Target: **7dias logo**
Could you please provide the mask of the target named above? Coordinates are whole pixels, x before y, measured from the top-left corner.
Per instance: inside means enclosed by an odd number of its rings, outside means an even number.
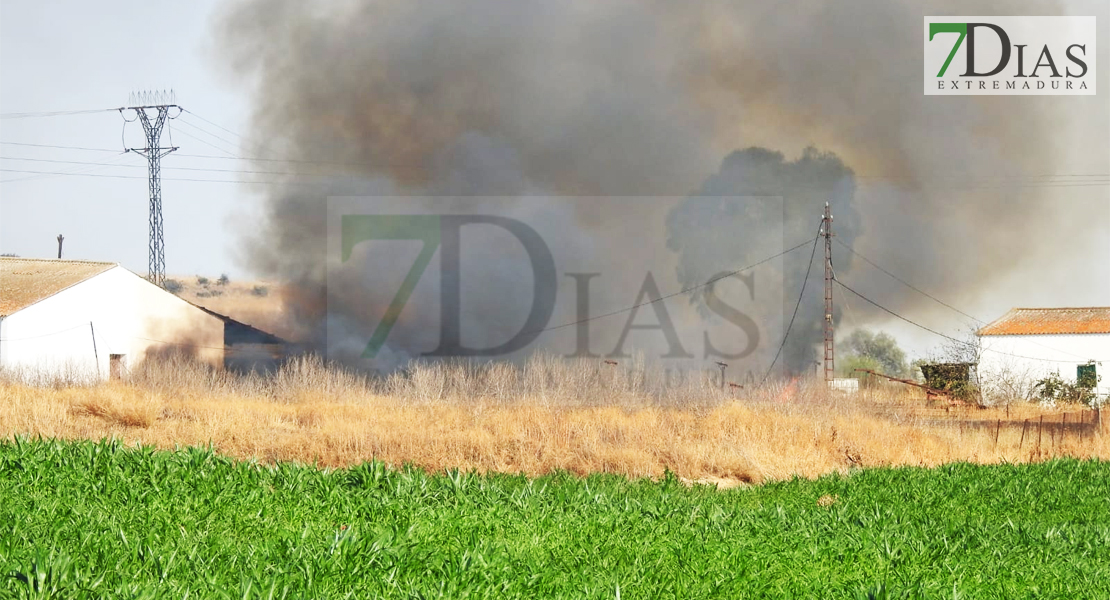
[[[1011,17],[924,17],[924,95],[1096,95],[1096,17],[1045,17],[1033,16]]]

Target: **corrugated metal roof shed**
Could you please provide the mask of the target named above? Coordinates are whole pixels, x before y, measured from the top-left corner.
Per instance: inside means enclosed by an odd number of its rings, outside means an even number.
[[[0,257],[0,317],[5,317],[76,284],[117,266],[116,263],[103,262]]]
[[[981,328],[978,333],[980,336],[999,335],[1073,334],[1087,334],[1110,333],[1110,307],[1082,307],[1080,308],[1015,308],[999,319]]]

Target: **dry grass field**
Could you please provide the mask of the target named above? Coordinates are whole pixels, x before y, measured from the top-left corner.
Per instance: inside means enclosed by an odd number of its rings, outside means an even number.
[[[777,386],[731,395],[702,380],[671,386],[640,366],[610,366],[538,356],[525,366],[444,364],[420,365],[385,379],[373,380],[308,358],[292,362],[271,378],[236,376],[179,360],[153,364],[131,375],[129,382],[84,386],[30,387],[9,379],[0,383],[0,434],[70,439],[112,438],[164,448],[211,444],[217,451],[234,457],[268,462],[291,460],[338,468],[374,458],[396,465],[409,463],[435,472],[446,468],[537,474],[560,470],[658,477],[668,469],[685,480],[733,485],[883,465],[931,466],[956,461],[982,463],[1021,462],[1061,456],[1110,458],[1105,426],[1093,424],[1095,413],[1078,408],[1050,409],[1027,403],[992,409],[926,407],[924,399],[912,391],[892,387],[862,392],[854,397],[824,395],[816,385]]]
[[[263,281],[228,281],[221,284],[218,277],[191,276],[175,276],[168,279],[173,282],[171,289],[178,296],[190,302],[285,338],[294,337],[296,332],[289,328],[293,321],[286,312],[288,308],[282,300],[282,286],[273,282]]]

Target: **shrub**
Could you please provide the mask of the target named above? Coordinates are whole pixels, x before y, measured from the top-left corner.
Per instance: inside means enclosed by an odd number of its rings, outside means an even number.
[[[227,274],[221,274],[217,281],[217,285],[224,286],[228,284],[230,280]]]
[[[197,284],[203,286],[207,286],[209,283],[209,279],[206,277],[198,275],[196,278]]]
[[[977,398],[982,399],[978,385],[974,382],[973,372],[976,365],[956,362],[958,363],[935,363],[919,365],[925,379],[926,385],[934,389],[945,392],[950,396],[957,399],[966,400]]]
[[[1094,390],[1098,382],[1099,378],[1093,375],[1078,378],[1075,383],[1067,382],[1057,373],[1053,373],[1038,381],[1033,388],[1038,397],[1045,402],[1059,401],[1067,403],[1078,403],[1091,404],[1096,398]]]
[[[255,285],[251,291],[252,295],[260,297],[264,297],[268,295],[268,287],[261,285]]]
[[[860,383],[865,387],[871,387],[880,379],[868,373],[862,372],[856,372],[855,369],[865,369],[877,372],[883,372],[882,365],[877,358],[869,356],[862,356],[851,354],[839,361],[839,368],[842,377],[859,379]]]
[[[872,365],[860,368],[868,368],[892,377],[904,377],[907,373],[905,354],[899,347],[895,338],[884,332],[874,333],[865,329],[860,329],[851,333],[842,345],[848,355],[868,360],[861,361]]]
[[[164,289],[174,294],[178,294],[183,290],[183,285],[180,281],[173,279],[166,279],[163,285]]]

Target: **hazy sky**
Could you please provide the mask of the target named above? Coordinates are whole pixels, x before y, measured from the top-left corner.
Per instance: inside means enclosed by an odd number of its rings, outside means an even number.
[[[0,113],[106,109],[126,105],[130,91],[173,88],[178,104],[189,110],[163,134],[163,144],[181,147],[162,161],[167,274],[174,276],[229,274],[233,278],[251,277],[237,253],[262,200],[243,180],[266,175],[247,175],[233,171],[259,168],[256,163],[227,159],[228,155],[257,156],[236,134],[247,135],[250,99],[244,86],[233,80],[213,42],[214,16],[221,3],[214,0],[183,2],[114,0],[103,4],[73,0],[0,0]],[[126,126],[117,111],[0,121],[0,252],[30,257],[54,257],[58,233],[65,234],[65,257],[119,262],[141,275],[147,271],[148,197],[145,159],[121,149],[144,146],[139,124]],[[1057,227],[1050,217],[1073,219],[1084,235],[1055,237],[1051,243],[1062,245],[1060,252],[1035,252],[1044,240],[1024,238],[1018,246],[1029,268],[992,282],[976,296],[952,299],[973,313],[994,318],[1013,305],[1105,304],[1110,298],[1107,259],[1110,254],[1110,190],[1104,185],[1055,189],[1053,203],[1027,219]],[[1110,111],[1107,61],[1099,60],[1099,105],[1080,99],[1064,100],[1084,111],[1081,118],[1062,112],[1054,126],[1056,149],[1071,173],[1110,173]],[[804,129],[795,139],[776,122],[764,124],[781,143],[776,146],[792,157],[809,143],[833,140],[829,131]],[[1107,3],[1078,0],[1070,5],[1075,14],[1098,14],[1100,56],[1106,57]],[[881,207],[886,188],[863,181],[858,193],[862,201]],[[889,261],[898,248],[878,247],[866,236],[860,240],[860,251]],[[754,132],[721,151],[762,143],[759,124],[747,124]],[[905,324],[891,322],[890,329],[902,336],[922,335]],[[1051,258],[1060,255],[1076,256],[1083,269]],[[1091,277],[1094,285],[1068,286],[1074,277]],[[80,172],[89,176],[26,173],[19,171]],[[941,98],[931,106],[940,108],[964,99]],[[942,286],[936,281],[916,282],[933,291]],[[975,235],[976,222],[960,235]],[[705,165],[707,176],[717,165],[712,160]],[[185,179],[224,180],[202,183]],[[1032,282],[1028,272],[1040,273]],[[1026,101],[1013,97],[1014,106]]]
[[[132,90],[173,88],[179,104],[201,117],[237,133],[243,130],[247,99],[227,80],[209,43],[212,14],[217,2],[206,0],[183,2],[118,1],[95,3],[73,0],[4,0],[0,5],[0,112],[12,113],[98,109],[125,106]],[[122,154],[123,118],[115,111],[89,114],[0,120],[0,208],[0,252],[30,257],[54,257],[57,234],[65,234],[65,257],[119,262],[139,274],[147,271],[148,193],[145,159],[133,154]],[[200,131],[197,127],[237,144],[238,138],[186,113],[163,134],[163,145],[171,141],[181,149],[163,160],[163,193],[167,272],[172,275],[229,273],[232,277],[246,275],[235,265],[232,221],[249,218],[251,197],[241,184],[173,181],[177,178],[236,180],[240,174],[178,170],[173,168],[244,169],[246,162],[178,156],[184,154],[224,156],[249,153]],[[26,174],[6,170],[65,172],[77,171],[128,178]],[[144,146],[139,123],[131,123],[126,130],[128,146]],[[10,142],[106,149],[102,152],[14,145]],[[47,161],[113,163],[110,167]]]

